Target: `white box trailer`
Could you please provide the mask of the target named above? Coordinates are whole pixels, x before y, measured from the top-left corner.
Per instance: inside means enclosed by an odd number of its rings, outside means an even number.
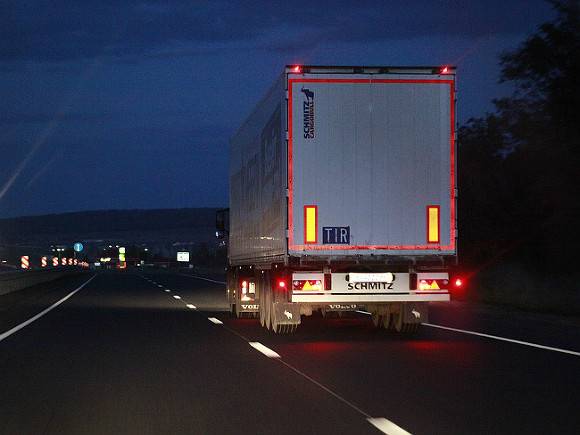
[[[235,314],[256,313],[264,326],[277,332],[294,331],[302,316],[319,309],[324,313],[363,308],[372,313],[376,325],[399,330],[415,330],[427,317],[427,301],[449,301],[448,265],[455,263],[457,254],[455,84],[455,67],[374,67],[287,66],[283,73],[231,140],[230,165],[230,207],[228,297]]]

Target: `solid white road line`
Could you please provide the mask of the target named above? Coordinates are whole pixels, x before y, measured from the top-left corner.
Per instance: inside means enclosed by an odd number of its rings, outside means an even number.
[[[214,283],[221,284],[226,284],[226,282],[214,280],[207,278],[195,275],[179,274],[180,276],[184,276],[196,279],[198,279]]]
[[[178,295],[173,295],[173,298],[176,299],[180,300],[182,298]]]
[[[172,290],[168,289],[163,290],[168,293],[171,292],[171,291]]]
[[[385,418],[367,418],[367,421],[378,429],[385,434],[390,435],[412,435],[405,430],[389,420]]]
[[[215,324],[216,324],[220,325],[224,323],[218,319],[214,317],[210,317],[209,319],[208,317],[208,320]]]
[[[266,356],[270,358],[280,358],[280,355],[274,351],[269,348],[258,342],[249,342],[250,346],[257,350]]]
[[[191,309],[195,309],[193,310],[197,309],[195,305],[191,304],[186,304],[187,307]]]
[[[31,318],[11,329],[1,334],[0,335],[0,342],[15,333],[42,317],[49,312],[70,298],[84,287],[94,279],[97,275],[93,275],[93,276],[80,286],[76,289],[46,309]]]
[[[160,284],[159,285],[158,283],[158,287],[161,288],[164,286]]]
[[[513,339],[482,333],[454,328],[439,325],[428,323],[423,323],[421,324],[429,327],[452,331],[455,332],[483,337],[486,338],[508,342],[527,346],[541,349],[564,353],[576,356],[580,356],[580,352],[564,349],[547,346],[529,342]]]
[[[435,328],[456,332],[472,335],[518,344],[537,348],[547,350],[568,354],[576,356],[580,356],[580,352],[538,344],[524,341],[497,336],[478,332],[454,328],[428,323],[422,323],[422,325]],[[370,315],[371,313],[361,310],[356,310],[358,313]]]

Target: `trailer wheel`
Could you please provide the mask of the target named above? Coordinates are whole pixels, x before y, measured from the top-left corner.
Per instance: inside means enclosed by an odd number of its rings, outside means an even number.
[[[265,303],[265,313],[266,311],[265,320],[265,326],[267,330],[272,330],[273,325],[272,324],[272,297],[271,286],[269,285],[267,280],[262,277],[262,284],[264,289]]]
[[[394,310],[393,311],[392,306],[389,310],[390,316],[390,329],[391,329],[399,333],[403,331],[403,306],[402,304],[398,304],[398,309]]]
[[[265,328],[266,323],[265,320],[265,301],[263,297],[262,297],[260,306],[259,315],[260,325]]]
[[[385,309],[385,313],[382,317],[382,326],[385,330],[390,331],[394,330],[394,315],[392,307],[388,304]]]
[[[328,319],[333,318],[337,318],[338,316],[337,312],[335,311],[327,311],[325,308],[321,309],[321,314],[323,318]]]
[[[256,276],[256,281],[258,285],[259,299],[260,303],[259,310],[259,315],[260,323],[262,327],[267,329],[268,320],[267,318],[268,314],[267,310],[268,302],[266,294],[266,289],[263,280],[263,275],[261,274]]]
[[[395,331],[399,333],[408,334],[414,334],[418,332],[421,323],[412,323],[404,322],[403,317],[403,308],[401,305],[401,309],[393,314],[392,326]]]
[[[409,334],[415,334],[419,331],[420,327],[420,323],[405,323],[404,326],[403,332]]]
[[[236,302],[234,296],[235,289],[235,285],[237,274],[235,268],[233,271],[230,267],[227,272],[226,287],[226,296],[230,304],[230,317],[236,317]]]

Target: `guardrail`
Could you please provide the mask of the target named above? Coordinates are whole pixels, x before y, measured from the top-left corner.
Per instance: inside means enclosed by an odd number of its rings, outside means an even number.
[[[78,273],[87,269],[72,267],[71,268],[51,269],[44,269],[8,272],[4,272],[0,273],[0,296],[38,284],[51,281],[72,273]]]

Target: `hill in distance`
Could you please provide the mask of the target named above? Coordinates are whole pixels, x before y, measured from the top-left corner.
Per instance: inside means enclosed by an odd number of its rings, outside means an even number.
[[[0,244],[26,244],[39,245],[69,243],[73,241],[102,240],[116,240],[137,243],[168,242],[195,242],[208,241],[214,239],[216,208],[184,208],[182,209],[119,210],[91,211],[0,219]]]

